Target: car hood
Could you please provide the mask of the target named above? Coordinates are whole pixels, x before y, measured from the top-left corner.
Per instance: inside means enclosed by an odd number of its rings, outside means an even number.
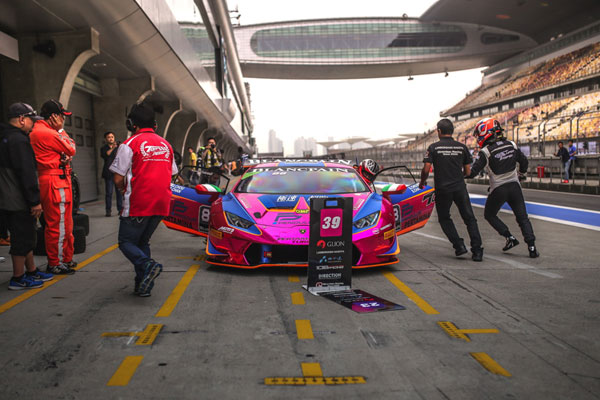
[[[365,192],[363,193],[354,193],[337,195],[305,194],[292,194],[278,195],[264,194],[234,193],[235,197],[248,213],[261,228],[269,227],[286,229],[293,227],[304,226],[308,227],[310,221],[309,206],[311,198],[344,197],[353,199],[353,218],[367,202],[372,193]]]

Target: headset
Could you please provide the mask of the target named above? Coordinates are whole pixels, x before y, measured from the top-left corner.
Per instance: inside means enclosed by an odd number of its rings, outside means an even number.
[[[126,128],[130,132],[134,133],[137,127],[138,127],[135,123],[132,118],[128,117],[125,122]],[[153,122],[153,130],[157,131],[156,130],[157,128],[157,123],[155,119]],[[135,104],[129,114],[130,116],[133,109],[138,105],[136,104]]]

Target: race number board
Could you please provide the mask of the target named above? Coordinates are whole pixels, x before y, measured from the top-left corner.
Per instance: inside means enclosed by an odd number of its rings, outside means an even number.
[[[351,286],[352,264],[352,198],[336,197],[329,198],[311,198],[310,203],[310,227],[308,253],[308,278],[306,289],[313,294],[335,291],[349,290]]]

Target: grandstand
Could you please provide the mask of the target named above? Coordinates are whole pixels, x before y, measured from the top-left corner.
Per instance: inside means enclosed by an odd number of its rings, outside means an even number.
[[[494,65],[483,71],[484,76],[481,85],[468,93],[466,97],[439,115],[453,119],[455,126],[455,138],[474,150],[477,144],[472,134],[476,121],[489,116],[500,121],[504,128],[507,138],[516,142],[527,156],[532,160],[530,170],[532,175],[540,165],[545,167],[544,178],[550,174],[550,183],[554,174],[560,175],[560,163],[552,156],[559,140],[574,140],[579,150],[575,173],[583,178],[584,186],[589,186],[589,177],[593,185],[599,185],[600,154],[600,23],[596,23]],[[382,146],[377,148],[346,151],[346,156],[352,158],[372,158],[383,161],[384,165],[402,163],[417,171],[421,167],[423,151],[438,138],[433,129],[407,143]]]

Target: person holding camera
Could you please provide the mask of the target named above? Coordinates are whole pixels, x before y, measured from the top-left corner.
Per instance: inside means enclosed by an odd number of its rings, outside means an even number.
[[[217,147],[215,137],[209,137],[207,141],[207,145],[201,157],[204,168],[209,170],[209,174],[202,174],[201,183],[209,183],[218,186],[220,181],[219,172],[220,174],[224,167],[223,156],[221,152]]]
[[[63,128],[65,116],[71,116],[71,112],[67,111],[59,101],[52,99],[47,101],[42,105],[40,114],[44,119],[36,122],[30,135],[31,144],[36,157],[41,200],[45,224],[45,244],[48,262],[47,271],[54,274],[73,274],[76,263],[72,260],[74,251],[71,170],[70,162],[77,151],[75,143]]]
[[[120,143],[116,141],[114,133],[110,131],[104,133],[105,144],[100,148],[100,156],[104,161],[102,173],[102,177],[105,182],[105,207],[106,211],[105,216],[110,218],[112,211],[112,196],[114,189],[113,175],[109,170],[109,168],[116,156]],[[117,190],[116,193],[116,201],[118,213],[120,214],[123,208],[122,201],[122,194]]]
[[[485,168],[489,176],[490,182],[490,193],[487,198],[484,211],[484,217],[497,232],[506,239],[506,243],[502,250],[507,251],[520,243],[512,234],[508,228],[497,215],[504,203],[508,203],[514,214],[524,237],[525,241],[528,245],[529,257],[534,258],[539,257],[539,253],[535,245],[535,236],[527,213],[522,190],[519,181],[524,178],[528,165],[528,160],[514,142],[503,139],[501,124],[496,120],[489,117],[478,122],[475,127],[474,134],[481,149],[479,158],[475,161],[467,178],[472,178]]]

